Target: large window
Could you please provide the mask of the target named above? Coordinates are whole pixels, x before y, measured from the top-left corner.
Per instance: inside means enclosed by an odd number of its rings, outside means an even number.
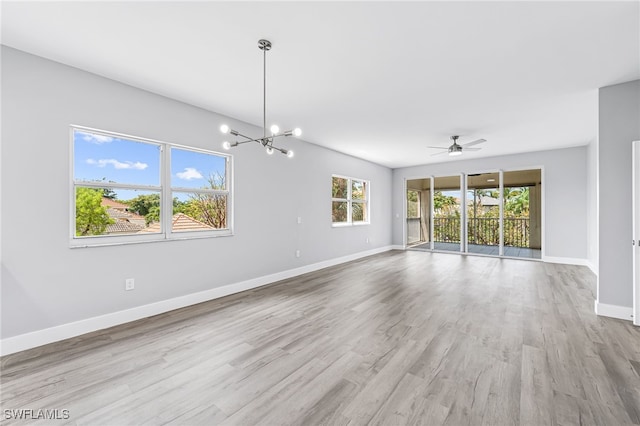
[[[77,246],[224,235],[231,234],[230,220],[231,204],[230,180],[231,172],[231,156],[128,136],[78,127],[72,127],[73,194],[72,199],[72,245]]]
[[[332,221],[333,225],[342,225],[365,224],[369,223],[369,182],[364,180],[340,176],[332,176]]]

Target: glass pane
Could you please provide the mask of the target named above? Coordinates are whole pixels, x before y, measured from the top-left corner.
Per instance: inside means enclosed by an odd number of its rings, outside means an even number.
[[[227,219],[228,212],[227,208],[228,202],[228,196],[223,194],[205,194],[195,193],[173,192],[173,209],[172,232],[208,231],[228,228]]]
[[[461,194],[460,187],[460,176],[448,176],[434,178],[434,193],[433,202],[434,216],[433,220],[434,234],[434,250],[456,251],[460,251],[460,244],[461,240],[460,236],[460,218],[461,214],[460,205]]]
[[[417,179],[407,180],[407,189],[406,198],[407,204],[406,231],[406,244],[412,248],[425,249],[431,249],[430,237],[431,233],[431,193],[430,189],[431,185],[431,178]]]
[[[366,182],[362,181],[353,180],[352,183],[352,199],[360,200],[364,200],[366,197]]]
[[[527,170],[504,172],[503,177],[504,181],[503,185],[504,235],[504,256],[516,257],[541,258],[541,172],[538,168],[533,170]]]
[[[352,222],[366,222],[367,218],[366,205],[362,203],[357,202],[353,202],[352,205]]]
[[[226,157],[217,155],[175,148],[171,148],[171,187],[190,188],[226,189]]]
[[[420,203],[420,192],[416,190],[407,190],[407,244],[415,244],[421,242],[422,238],[421,233]]]
[[[332,223],[342,223],[347,222],[348,214],[348,203],[340,201],[332,201]]]
[[[75,237],[84,237],[100,235],[129,235],[145,233],[160,233],[160,192],[126,190],[107,188],[103,189],[82,187],[76,187],[75,214]]]
[[[114,183],[122,183],[138,185],[160,186],[160,146],[152,143],[146,143],[84,131],[74,130],[74,181],[102,181]]]
[[[499,214],[500,212],[499,199],[499,172],[492,173],[472,174],[467,176],[467,218],[468,252],[485,254],[490,255],[499,255],[500,232]]]
[[[332,177],[332,198],[342,198],[347,199],[348,195],[348,179],[336,177]]]

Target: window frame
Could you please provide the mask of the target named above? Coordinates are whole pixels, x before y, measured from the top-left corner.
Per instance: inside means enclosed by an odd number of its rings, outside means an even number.
[[[357,226],[370,225],[371,221],[370,202],[370,181],[365,179],[335,174],[332,174],[331,179],[332,188],[333,186],[333,178],[346,179],[347,181],[347,198],[337,198],[332,196],[331,200],[332,210],[333,210],[333,202],[347,202],[347,222],[334,222],[332,214],[331,227],[340,227]],[[352,193],[353,185],[353,181],[361,182],[365,185],[364,200],[357,199],[353,199]],[[363,204],[365,221],[353,221],[353,203]]]
[[[234,235],[233,228],[233,155],[180,144],[172,143],[136,136],[77,125],[70,125],[70,200],[69,229],[71,248],[128,244],[208,238]],[[160,193],[160,217],[161,231],[157,233],[110,235],[97,235],[80,237],[76,236],[76,189],[80,187],[102,189],[151,191]],[[151,185],[140,185],[128,183],[97,182],[75,181],[75,140],[74,135],[75,131],[123,139],[157,146],[159,150],[159,186]],[[226,228],[209,230],[172,232],[173,204],[173,193],[176,188],[180,192],[223,194],[227,196],[226,209]],[[171,148],[221,157],[225,159],[225,190],[171,187]]]

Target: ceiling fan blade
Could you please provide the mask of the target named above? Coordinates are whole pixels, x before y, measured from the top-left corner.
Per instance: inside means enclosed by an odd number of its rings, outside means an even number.
[[[472,148],[464,147],[463,150],[464,152],[469,151],[478,151],[482,149],[483,148]]]
[[[431,146],[427,146],[427,148],[434,149],[442,149],[447,150],[450,148],[446,147],[441,147]]]
[[[441,151],[443,152],[434,153],[436,154],[431,154],[431,156],[435,156],[445,154],[447,154],[447,151]]]
[[[462,145],[463,147],[467,147],[475,145],[486,142],[486,140],[484,139],[479,139],[477,140],[463,144]]]

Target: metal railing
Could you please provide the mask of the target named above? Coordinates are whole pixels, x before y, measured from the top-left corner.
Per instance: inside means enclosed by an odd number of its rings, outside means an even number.
[[[499,218],[472,218],[468,220],[467,232],[469,244],[486,245],[499,245]],[[526,218],[504,218],[504,246],[517,247],[529,247],[530,241],[530,219]],[[434,220],[434,242],[460,242],[460,218],[456,217],[436,217]]]
[[[434,242],[460,242],[460,218],[456,217],[434,217]]]
[[[407,243],[410,244],[416,243],[422,241],[421,224],[421,217],[415,218],[407,218]]]

